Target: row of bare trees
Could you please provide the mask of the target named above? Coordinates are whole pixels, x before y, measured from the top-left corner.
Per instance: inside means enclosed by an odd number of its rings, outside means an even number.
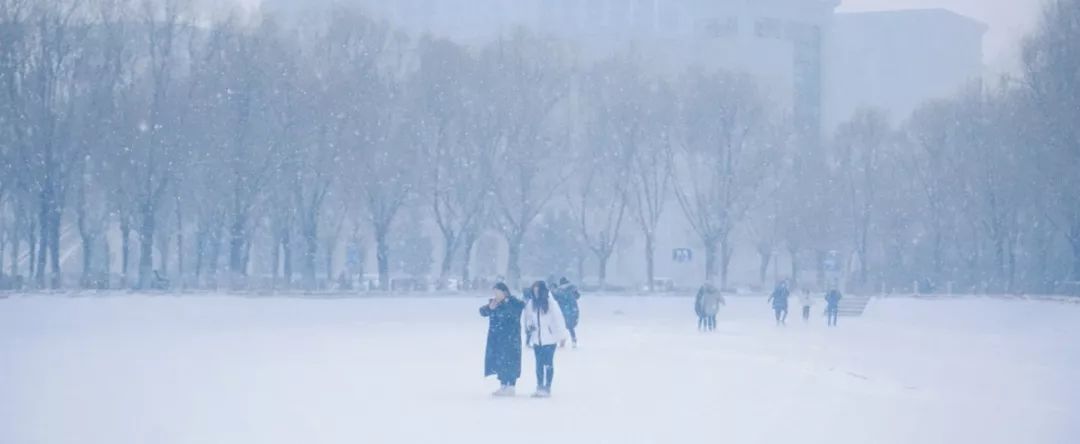
[[[318,288],[338,273],[363,273],[363,264],[339,271],[342,250],[363,252],[373,242],[379,288],[388,288],[399,257],[420,256],[408,273],[425,275],[437,250],[439,284],[471,282],[471,263],[486,236],[502,238],[508,281],[552,271],[522,267],[546,242],[533,242],[540,222],[550,231],[553,207],[572,216],[564,234],[578,249],[551,241],[582,267],[588,254],[602,286],[613,255],[626,253],[627,239],[640,239],[644,268],[638,280],[654,285],[658,236],[688,228],[704,251],[704,277],[727,287],[738,246],[754,244],[763,283],[771,264],[786,253],[792,266],[783,275],[802,282],[807,269],[823,279],[825,258],[835,249],[843,254],[851,283],[861,288],[909,284],[916,279],[941,288],[948,282],[974,289],[1051,290],[1055,281],[1080,280],[1080,129],[1080,103],[1075,68],[1080,59],[1077,0],[1052,0],[1042,28],[1027,41],[1023,76],[974,86],[955,97],[927,104],[897,126],[880,110],[861,110],[819,146],[797,138],[780,103],[750,76],[690,69],[675,76],[654,73],[646,55],[628,51],[603,60],[583,60],[569,43],[516,31],[479,48],[403,33],[348,8],[285,18],[245,14],[209,15],[186,0],[0,0],[0,258],[0,276],[32,276],[35,287],[61,287],[65,258],[82,257],[80,286],[152,288],[166,276],[183,286],[247,288],[268,276],[272,285]],[[403,237],[424,237],[428,226],[442,237],[441,248],[433,251],[430,240],[402,241]],[[682,225],[664,225],[679,213]],[[111,272],[124,282],[107,282]]]

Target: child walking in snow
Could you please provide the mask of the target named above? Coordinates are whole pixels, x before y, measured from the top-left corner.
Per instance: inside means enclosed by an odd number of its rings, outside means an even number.
[[[804,322],[808,322],[810,317],[811,309],[813,304],[813,300],[809,290],[804,289],[802,294],[800,296],[800,301],[802,308],[802,317]]]

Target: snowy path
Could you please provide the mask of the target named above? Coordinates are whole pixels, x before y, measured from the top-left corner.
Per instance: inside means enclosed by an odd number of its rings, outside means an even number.
[[[1080,433],[1080,344],[1080,304],[983,299],[924,301],[905,299],[875,301],[862,318],[842,318],[840,329],[828,330],[819,316],[810,327],[793,318],[786,329],[773,328],[765,300],[736,298],[721,314],[718,333],[696,333],[690,299],[587,298],[583,304],[582,349],[556,354],[555,398],[493,400],[487,395],[497,383],[480,378],[486,322],[475,314],[480,299],[414,299],[316,300],[197,297],[27,298],[0,299],[0,444],[248,443],[665,443],[698,442],[759,443],[1072,443]],[[533,383],[531,354],[526,356],[521,389],[525,392]]]

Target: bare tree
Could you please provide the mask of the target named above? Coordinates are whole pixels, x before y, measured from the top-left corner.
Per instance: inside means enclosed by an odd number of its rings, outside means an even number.
[[[481,222],[482,211],[490,190],[490,159],[494,146],[490,143],[476,143],[477,137],[471,133],[480,125],[472,126],[489,110],[477,109],[476,104],[480,86],[469,82],[477,63],[463,48],[445,40],[425,40],[420,43],[420,68],[413,80],[419,97],[414,105],[417,109],[417,124],[421,131],[422,146],[429,161],[426,186],[429,190],[432,212],[443,237],[443,255],[440,266],[439,289],[445,288],[456,257],[466,241],[475,242],[475,235]]]
[[[1045,150],[1040,153],[1044,164],[1042,176],[1052,197],[1052,219],[1060,227],[1071,247],[1072,255],[1072,281],[1080,281],[1080,192],[1080,179],[1075,172],[1080,169],[1080,127],[1076,124],[1080,119],[1080,84],[1076,81],[1077,67],[1080,62],[1080,28],[1076,24],[1080,17],[1080,2],[1073,0],[1050,0],[1045,3],[1040,27],[1025,43],[1023,53],[1024,75],[1028,91],[1044,127],[1042,132],[1037,136]]]
[[[838,164],[836,168],[842,174],[845,196],[848,200],[848,214],[852,230],[852,243],[858,262],[857,280],[860,285],[866,285],[869,260],[868,249],[875,206],[879,192],[882,187],[881,173],[883,154],[889,141],[891,130],[887,118],[883,112],[875,109],[861,109],[847,122],[840,126],[834,139]]]
[[[555,108],[569,90],[568,80],[557,50],[549,43],[519,32],[508,40],[502,40],[485,50],[482,61],[486,70],[495,73],[490,96],[495,102],[492,106],[498,113],[500,131],[495,157],[499,170],[495,177],[498,184],[495,190],[500,229],[508,245],[507,280],[516,287],[521,277],[520,262],[522,245],[530,226],[557,191],[566,175],[559,164],[559,150],[564,147],[565,134],[552,133],[547,130]]]
[[[690,224],[704,245],[706,254],[705,279],[712,282],[719,270],[721,287],[727,286],[727,269],[733,250],[728,238],[736,224],[745,214],[762,181],[763,171],[776,157],[777,148],[766,137],[769,127],[763,101],[752,82],[745,78],[724,73],[706,74],[699,72],[687,76],[682,86],[681,139],[678,150],[673,150],[674,192]]]

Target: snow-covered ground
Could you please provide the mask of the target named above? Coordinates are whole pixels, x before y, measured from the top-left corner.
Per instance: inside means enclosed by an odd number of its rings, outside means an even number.
[[[787,328],[774,328],[764,298],[735,298],[721,314],[718,332],[698,334],[690,298],[587,297],[583,301],[582,348],[558,352],[553,399],[493,399],[488,395],[498,383],[481,378],[486,321],[475,313],[482,301],[474,298],[336,299],[140,296],[92,297],[14,296],[0,301],[0,444],[280,443],[872,443],[1080,443],[1080,304],[971,298],[943,301],[904,299],[875,300],[862,318],[842,318],[839,329],[826,329],[817,309],[811,326],[793,318]],[[522,392],[533,384],[531,355],[525,355]]]

